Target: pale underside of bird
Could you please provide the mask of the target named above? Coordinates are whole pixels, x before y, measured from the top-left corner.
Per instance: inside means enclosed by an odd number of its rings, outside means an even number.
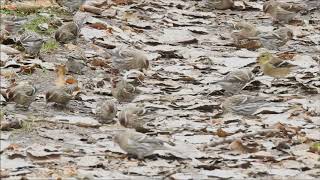
[[[30,83],[32,82],[20,82],[20,83],[13,87],[9,89],[8,90],[7,94],[8,98],[10,101],[14,101],[16,103],[16,107],[18,107],[20,106],[27,109],[30,105],[35,99],[36,88]]]
[[[237,71],[232,71],[227,74],[223,79],[223,80],[216,82],[229,94],[236,94],[238,93],[248,85],[251,83],[254,77],[253,73],[249,70],[235,70]]]
[[[35,56],[39,55],[41,49],[44,42],[43,38],[42,38],[37,34],[33,32],[25,32],[20,36],[19,41],[24,48],[26,53],[30,55]]]
[[[170,150],[173,148],[164,141],[151,137],[148,136],[144,134],[136,132],[132,130],[126,130],[115,135],[114,140],[120,147],[122,149],[131,155],[137,156],[138,159],[143,159],[143,158],[151,155],[157,150]]]
[[[136,87],[131,84],[130,84],[123,79],[112,79],[111,81],[112,87],[111,91],[113,96],[114,97],[120,102],[130,102],[134,100],[136,96],[140,94],[142,91]]]
[[[97,104],[96,112],[96,116],[97,115],[99,119],[98,121],[101,123],[106,124],[112,122],[115,117],[117,113],[117,107],[113,101],[104,101]]]
[[[60,86],[55,86],[48,90],[46,94],[46,99],[47,103],[52,102],[58,104],[56,105],[66,106],[70,100],[74,98],[73,93],[75,91],[79,88],[77,84],[73,84],[71,85],[67,85],[59,87]]]
[[[144,71],[142,70],[147,70],[149,67],[149,62],[147,58],[147,57],[143,51],[138,50],[123,46],[117,48],[112,51],[111,50],[112,58],[112,65],[117,69],[120,71],[126,71],[134,69]]]
[[[223,102],[222,107],[224,109],[225,113],[229,113],[246,116],[251,116],[260,108],[271,105],[265,100],[268,98],[259,96],[241,95],[235,95],[230,97],[229,97]]]
[[[146,110],[143,106],[140,106],[135,104],[133,105],[129,105],[126,107],[119,113],[118,118],[121,125],[127,128],[132,128],[139,132],[144,132],[148,131],[144,128],[146,121],[143,117],[144,114],[145,116]]]

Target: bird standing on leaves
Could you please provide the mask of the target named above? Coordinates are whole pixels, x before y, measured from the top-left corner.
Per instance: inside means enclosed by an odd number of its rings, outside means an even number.
[[[266,13],[270,14],[274,21],[281,23],[287,24],[297,15],[296,12],[293,12],[283,9],[279,4],[275,3],[265,3],[263,6],[263,11]]]
[[[209,0],[208,5],[214,8],[219,10],[223,10],[230,9],[234,7],[234,0]]]
[[[257,59],[257,61],[262,70],[264,74],[275,78],[280,78],[285,77],[291,72],[293,65],[286,63],[282,60],[280,58],[274,57],[271,53],[267,52],[263,52],[265,53],[261,53]]]
[[[257,38],[258,39],[261,41],[262,46],[268,49],[273,50],[277,49],[282,46],[284,46],[287,42],[293,38],[293,33],[291,29],[286,27],[282,27],[270,33],[271,32],[265,33],[260,33]]]
[[[106,124],[112,122],[115,117],[117,113],[117,107],[113,101],[105,101],[98,104],[97,103],[96,114],[99,119],[98,121],[101,123]]]
[[[77,74],[83,74],[83,71],[85,67],[85,63],[81,60],[77,59],[79,58],[73,55],[67,55],[67,58],[66,67],[68,71],[69,72]]]
[[[250,37],[256,37],[259,33],[255,26],[253,24],[242,21],[237,23],[234,26],[235,30],[232,32],[231,37],[233,37],[234,40],[237,41],[244,39],[246,39]]]
[[[88,15],[82,14],[76,14],[74,17],[74,18],[73,22],[70,22],[63,25],[55,32],[55,40],[62,44],[66,44],[71,42],[75,44],[80,33],[81,28],[82,28],[85,23],[87,16]]]
[[[71,84],[66,84],[65,80],[65,76],[66,70],[65,65],[57,65],[56,68],[57,77],[55,86],[54,86],[47,91],[45,96],[46,98],[46,103],[53,102],[60,106],[65,107],[71,99],[73,99],[74,96],[73,95],[74,92],[79,90],[81,88],[79,88],[77,83]]]
[[[74,13],[79,10],[79,8],[87,1],[85,0],[56,0],[57,4],[62,7],[66,8],[69,12]]]
[[[33,56],[39,56],[40,50],[41,49],[44,42],[43,38],[38,35],[37,33],[31,32],[25,32],[20,36],[19,41],[25,50],[25,53],[30,55]]]
[[[222,108],[224,111],[224,113],[229,113],[246,116],[252,116],[259,108],[263,107],[267,104],[266,97],[253,96],[247,95],[234,95],[232,96],[227,98],[222,104]]]
[[[123,79],[117,78],[112,78],[111,81],[111,86],[112,86],[111,90],[113,97],[114,97],[120,102],[130,102],[134,100],[136,96],[140,94],[141,92],[141,90],[140,90],[131,84],[125,81],[127,80]]]
[[[256,38],[259,33],[255,26],[255,25],[245,22],[242,21],[237,23],[234,26],[235,30],[231,33],[231,37],[233,38],[234,43],[238,48],[255,49],[260,48],[261,46],[261,42]]]
[[[121,125],[127,128],[132,128],[139,132],[141,132],[145,131],[145,128],[143,127],[146,122],[142,119],[142,117],[146,112],[145,108],[143,106],[139,105],[129,105],[126,107],[119,113],[118,118]]]
[[[118,144],[122,150],[126,151],[128,154],[132,155],[137,156],[138,159],[142,159],[145,157],[152,155],[154,151],[159,150],[174,150],[174,147],[169,145],[169,144],[164,141],[160,140],[132,130],[125,130],[127,131],[120,132],[114,136],[114,142]]]
[[[285,10],[292,12],[296,12],[296,13],[301,11],[306,10],[306,5],[297,3],[294,3],[280,2],[272,0],[270,1],[268,1],[263,4],[263,9],[265,9],[269,6],[271,5],[276,6],[278,6],[284,9]]]
[[[235,94],[240,92],[249,82],[253,80],[254,76],[250,70],[235,70],[237,71],[232,71],[227,74],[222,81],[218,81],[218,83],[227,93],[228,94]]]
[[[13,101],[16,103],[16,107],[20,106],[23,108],[27,109],[34,100],[35,99],[36,89],[34,85],[31,82],[27,81],[23,81],[12,87],[7,90],[7,96],[9,100],[9,101]]]
[[[68,103],[70,100],[74,98],[73,92],[74,92],[80,89],[79,88],[77,84],[74,84],[70,85],[66,85],[61,87],[57,86],[56,86],[50,89],[46,92],[46,101],[47,103],[52,102],[56,103],[58,105],[65,107]]]
[[[146,70],[149,68],[149,62],[144,52],[139,50],[133,49],[126,47],[120,47],[115,49],[111,52],[112,56],[112,65],[121,72],[126,70],[130,70],[134,69],[139,70],[141,71]]]

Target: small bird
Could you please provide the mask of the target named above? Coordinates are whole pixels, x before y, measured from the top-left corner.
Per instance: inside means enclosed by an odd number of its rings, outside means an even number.
[[[77,74],[83,74],[83,71],[85,67],[85,63],[81,60],[80,60],[76,57],[73,55],[67,55],[67,59],[68,59],[66,63],[66,67],[68,71],[69,72]]]
[[[62,7],[67,8],[68,11],[72,13],[74,13],[79,10],[79,8],[87,1],[85,0],[56,0],[57,4]]]
[[[267,105],[266,97],[255,96],[247,95],[233,95],[233,96],[226,98],[226,99],[222,104],[222,108],[224,112],[225,113],[229,113],[246,116],[252,116],[258,109]]]
[[[29,81],[23,81],[12,87],[7,90],[7,96],[9,100],[9,101],[13,101],[16,103],[16,107],[20,106],[25,109],[28,109],[30,105],[35,99],[36,89],[34,85]]]
[[[242,21],[235,24],[234,25],[235,30],[231,33],[231,36],[233,39],[235,46],[239,48],[254,49],[260,48],[262,46],[260,41],[256,38],[259,33],[255,26],[253,24]]]
[[[125,47],[120,47],[115,49],[111,52],[112,56],[112,64],[114,68],[119,70],[121,72],[127,70],[135,69],[140,71],[147,70],[149,67],[149,62],[146,55],[145,55],[143,51],[138,50]]]
[[[145,74],[143,72],[136,70],[128,70],[130,71],[126,71],[124,75],[124,80],[125,78],[127,82],[135,86],[142,85],[143,83],[144,78],[145,80]]]
[[[291,29],[286,27],[282,27],[272,32],[262,33],[259,34],[256,39],[259,39],[263,47],[272,50],[278,49],[279,47],[284,46],[287,42],[293,38],[293,33]],[[250,38],[253,39],[255,38]]]
[[[37,34],[38,33],[32,32],[26,31],[28,32],[25,32],[20,36],[19,41],[25,50],[26,53],[32,56],[39,56],[40,50],[41,49],[44,42],[44,39]]]
[[[252,24],[247,22],[242,21],[235,24],[234,25],[235,30],[232,32],[231,37],[236,41],[243,40],[241,39],[246,39],[250,37],[256,37],[259,33],[255,26],[255,25]]]
[[[247,85],[252,81],[254,77],[253,73],[249,70],[235,70],[237,71],[232,71],[227,74],[223,79],[223,80],[217,82],[227,93],[228,94],[234,94],[238,93]]]
[[[79,14],[81,13],[74,15],[73,21],[65,24],[60,27],[55,33],[55,40],[62,44],[66,44],[71,42],[75,44],[80,33],[81,28],[82,28],[85,23],[88,16],[87,14]]]
[[[56,41],[57,41],[62,44],[66,44],[71,42],[75,44],[79,35],[80,31],[80,27],[75,22],[71,22],[66,24],[65,24],[60,27],[55,33],[55,37]]]
[[[59,86],[55,86],[48,90],[46,93],[45,98],[46,96],[46,101],[47,103],[52,102],[56,103],[58,105],[65,107],[72,98],[73,100],[73,92],[74,92],[80,89],[79,88],[77,84],[69,84],[71,85]]]
[[[1,31],[2,30],[4,30],[8,32],[13,35],[13,34],[20,33],[23,31],[23,26],[28,20],[28,18],[24,17],[12,16],[8,15],[6,16],[2,16],[0,20]]]
[[[111,81],[111,86],[112,86],[111,90],[113,97],[114,97],[120,102],[130,102],[134,100],[136,96],[143,92],[131,84],[129,83],[124,79],[116,78],[112,78]]]
[[[234,0],[209,0],[208,3],[209,6],[215,8],[213,9],[223,10],[230,9],[234,7]]]
[[[167,142],[151,137],[150,137],[142,133],[136,132],[133,130],[125,130],[127,131],[122,131],[116,134],[113,139],[115,143],[119,145],[121,149],[125,151],[129,154],[132,155],[137,156],[137,158],[141,160],[148,156],[152,155],[154,151],[159,150],[170,150],[175,151],[173,146],[169,145]]]
[[[104,101],[97,104],[96,110],[96,114],[99,119],[98,121],[101,123],[106,124],[112,122],[115,117],[117,113],[117,107],[113,101]]]
[[[297,15],[296,12],[292,12],[284,9],[276,3],[266,3],[268,4],[264,4],[263,9],[264,12],[270,14],[274,21],[281,23],[283,23],[287,24]]]
[[[291,71],[293,67],[295,67],[294,65],[287,63],[285,63],[285,61],[273,56],[272,54],[268,52],[263,52],[265,53],[261,53],[257,59],[257,61],[262,70],[264,74],[275,78],[279,78],[286,77]],[[284,66],[286,67],[283,67]]]
[[[119,113],[118,118],[119,121],[121,125],[127,128],[132,128],[139,132],[145,132],[146,129],[143,127],[146,122],[142,119],[142,117],[146,112],[145,108],[141,105],[135,105],[131,104],[126,107]]]
[[[291,12],[295,12],[298,13],[298,12],[306,10],[306,5],[297,3],[277,2],[279,1],[270,0],[272,1],[268,1],[263,4],[263,9],[266,9],[268,5],[269,7],[270,5],[270,4],[274,6],[278,6],[286,10]]]

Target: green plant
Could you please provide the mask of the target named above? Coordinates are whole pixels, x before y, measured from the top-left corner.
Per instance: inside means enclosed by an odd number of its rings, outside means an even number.
[[[48,29],[44,31],[40,30],[38,26],[41,24],[45,23],[50,24],[50,19],[48,17],[40,16],[39,15],[37,16],[29,22],[24,25],[24,28],[27,30],[39,33],[39,34],[50,35],[57,30],[53,27],[49,25]]]
[[[41,52],[45,53],[52,52],[56,49],[57,49],[59,44],[58,43],[57,41],[53,39],[50,39],[48,40],[44,43],[42,47]]]

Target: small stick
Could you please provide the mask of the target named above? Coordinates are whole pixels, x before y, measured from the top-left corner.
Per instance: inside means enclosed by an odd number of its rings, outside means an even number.
[[[263,129],[265,130],[261,130],[256,132],[252,132],[236,136],[232,136],[228,138],[223,139],[223,140],[211,142],[204,146],[206,147],[203,148],[210,147],[211,147],[223,144],[228,143],[234,142],[235,140],[244,138],[253,137],[257,135],[260,135],[268,133],[278,133],[281,131],[278,129]]]

